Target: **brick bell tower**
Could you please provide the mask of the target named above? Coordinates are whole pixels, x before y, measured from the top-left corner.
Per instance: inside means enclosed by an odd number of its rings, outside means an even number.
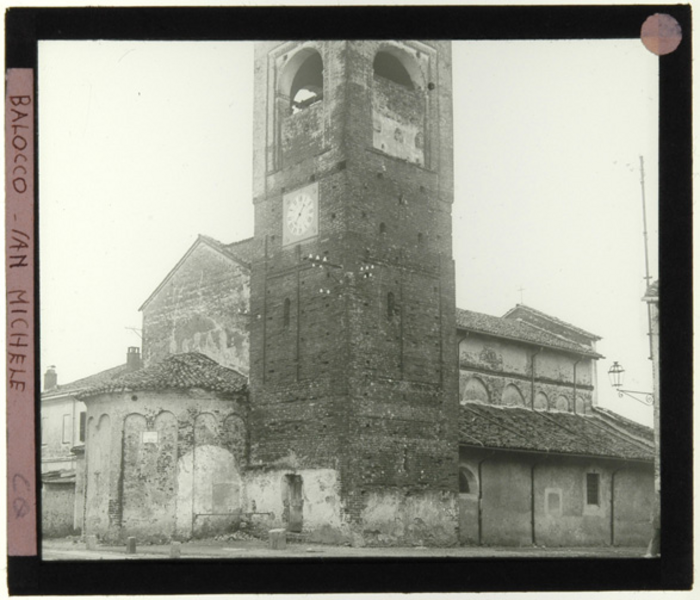
[[[299,41],[258,43],[255,57],[254,186],[256,252],[251,275],[251,467],[304,487],[295,506],[304,531],[330,527],[343,538],[361,536],[365,544],[418,540],[425,544],[456,541],[458,376],[451,227],[453,172],[451,49],[449,41]],[[293,498],[285,506],[285,519],[293,508]]]

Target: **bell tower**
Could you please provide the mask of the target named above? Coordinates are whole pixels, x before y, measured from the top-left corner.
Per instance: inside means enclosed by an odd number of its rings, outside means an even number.
[[[451,226],[453,171],[451,49],[448,41],[297,41],[259,43],[256,48],[254,142],[255,257],[251,278],[251,467],[303,481],[303,530],[315,530],[314,515],[322,514],[341,535],[360,535],[369,543],[417,539],[442,543],[454,541],[456,530],[458,378]]]

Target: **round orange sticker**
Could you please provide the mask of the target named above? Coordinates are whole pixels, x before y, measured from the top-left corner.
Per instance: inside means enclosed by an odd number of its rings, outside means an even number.
[[[680,25],[676,19],[667,14],[661,14],[657,13],[647,18],[643,24],[641,30],[641,40],[645,47],[651,52],[660,56],[668,54],[676,50],[682,39],[682,31]]]

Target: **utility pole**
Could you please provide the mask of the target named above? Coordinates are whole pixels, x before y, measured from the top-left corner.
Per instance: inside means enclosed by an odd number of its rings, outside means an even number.
[[[640,156],[640,166],[641,192],[643,215],[643,229],[644,245],[645,267],[645,294],[651,283],[651,278],[649,270],[648,243],[647,221],[646,208],[644,169],[644,163],[643,156]],[[652,324],[651,307],[647,302],[648,324],[649,352],[649,360],[652,360]]]

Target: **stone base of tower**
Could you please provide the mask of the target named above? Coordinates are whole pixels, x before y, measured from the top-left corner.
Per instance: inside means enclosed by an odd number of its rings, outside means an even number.
[[[451,546],[458,543],[458,516],[457,495],[453,492],[429,490],[418,492],[406,492],[400,489],[380,489],[373,491],[367,491],[365,495],[364,507],[361,512],[359,521],[353,529],[354,534],[353,543],[371,546]]]
[[[343,512],[340,499],[340,486],[338,472],[333,469],[314,469],[266,468],[249,471],[246,477],[246,496],[250,514],[259,527],[283,528],[293,533],[301,533],[305,541],[325,543],[345,543],[351,538],[343,525],[342,516]]]
[[[409,491],[397,488],[380,488],[365,491],[359,498],[343,498],[339,472],[334,469],[312,469],[266,468],[247,472],[245,496],[250,516],[259,529],[285,528],[289,533],[300,534],[303,541],[332,544],[350,544],[354,546],[450,546],[458,543],[458,506],[456,493],[436,490]]]

